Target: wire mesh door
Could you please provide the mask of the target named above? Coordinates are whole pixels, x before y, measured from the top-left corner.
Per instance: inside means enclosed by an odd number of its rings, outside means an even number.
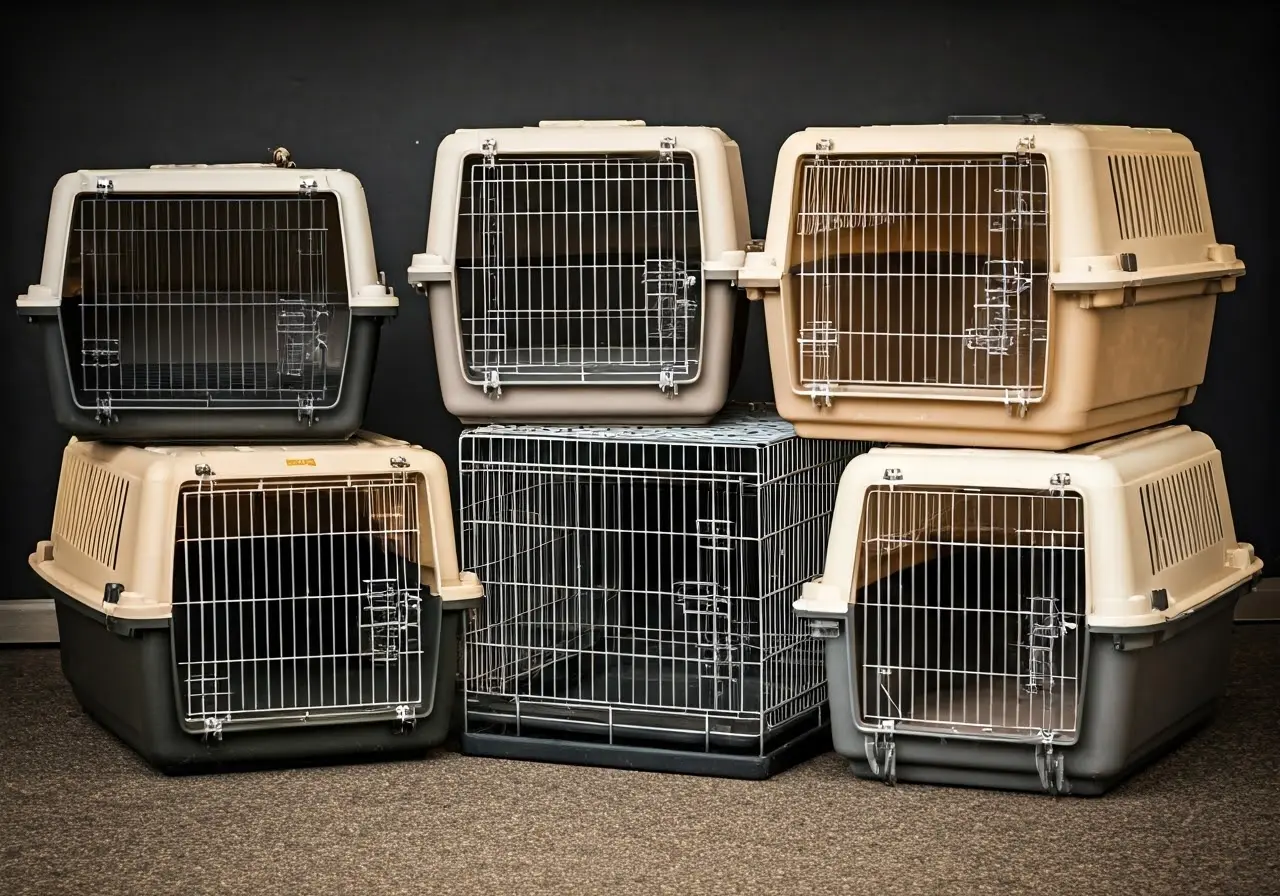
[[[1084,547],[1081,496],[1070,493],[1004,492],[960,489],[872,488],[867,492],[855,579],[855,642],[861,723],[871,728],[893,721],[898,728],[981,737],[1073,741],[1078,729],[1084,650]]]
[[[184,196],[107,194],[79,196],[75,208],[63,302],[62,325],[77,403],[106,417],[122,409],[247,408],[296,407],[305,410],[332,407],[339,395],[349,320],[345,264],[336,198],[331,195]]]
[[[1044,394],[1049,324],[1047,168],[1042,156],[1001,155],[948,158],[833,157],[820,155],[802,162],[791,273],[798,318],[797,346],[801,387],[821,391],[825,388],[898,387],[1003,400],[1036,401]]]
[[[297,723],[302,721],[414,716],[422,701],[423,627],[419,562],[418,479],[405,474],[324,480],[240,481],[189,484],[179,493],[172,633],[182,719],[188,728]]]
[[[485,578],[487,600],[467,638],[466,671],[470,716],[513,719],[520,723],[600,732],[610,737],[760,736],[760,620],[754,586],[758,544],[748,482],[755,474],[743,466],[755,452],[692,446],[493,436],[464,439],[462,466],[463,561]]]
[[[693,160],[687,153],[654,154],[633,156],[488,156],[470,159],[464,173],[456,263],[461,334],[465,365],[472,382],[500,381],[553,383],[690,381],[697,374],[701,333],[701,255],[698,199]]]

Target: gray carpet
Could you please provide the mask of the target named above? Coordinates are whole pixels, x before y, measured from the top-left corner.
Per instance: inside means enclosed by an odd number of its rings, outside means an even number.
[[[1102,799],[1063,798],[906,785],[893,788],[852,778],[839,758],[829,754],[766,782],[742,782],[469,758],[442,751],[426,761],[171,779],[155,774],[81,713],[61,677],[55,650],[0,649],[0,893],[11,894],[378,894],[729,894],[1051,894],[1055,896],[1280,893],[1280,625],[1238,627],[1232,689],[1219,721],[1175,753]]]

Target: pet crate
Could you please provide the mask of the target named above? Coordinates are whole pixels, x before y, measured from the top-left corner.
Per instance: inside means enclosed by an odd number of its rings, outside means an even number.
[[[547,122],[536,127],[460,130],[446,137],[438,149],[426,250],[413,258],[408,281],[428,296],[439,375],[447,408],[465,423],[500,422],[582,423],[706,423],[722,408],[739,367],[746,324],[746,299],[735,283],[750,232],[739,149],[721,130],[704,127],[650,127],[639,121]]]
[[[51,541],[42,541],[29,561],[56,601],[63,671],[85,710],[156,766],[169,773],[250,763],[421,753],[444,739],[456,690],[459,617],[482,597],[477,577],[457,568],[447,472],[438,455],[402,442],[362,432],[344,444],[245,447],[132,447],[72,439],[64,453]]]
[[[464,636],[465,750],[470,754],[761,779],[829,745],[822,652],[790,609],[802,583],[820,570],[841,470],[864,447],[855,442],[802,440],[771,409],[732,408],[707,427],[489,426],[463,432],[460,448],[462,553],[486,583],[486,602]]]
[[[801,436],[866,438],[889,442],[1060,450],[1171,421],[1203,380],[1217,294],[1232,291],[1244,268],[1231,245],[1216,243],[1200,157],[1185,137],[1164,129],[1047,124],[1030,116],[926,125],[807,129],[790,137],[780,152],[764,249],[748,253],[739,281],[752,299],[763,299],[776,401]]]
[[[1249,544],[1237,542],[1219,453],[1206,435],[1171,425],[1065,453],[984,449],[887,448],[873,450],[850,464],[842,480],[823,577],[805,585],[796,609],[825,644],[834,745],[859,775],[886,779],[1092,795],[1101,793],[1207,721],[1226,687],[1234,606],[1239,595],[1252,588],[1262,569]]]
[[[356,177],[343,171],[291,169],[284,149],[277,151],[278,165],[163,165],[137,170],[78,171],[61,177],[53,192],[41,280],[17,300],[19,314],[41,326],[56,419],[78,437],[127,442],[340,441],[353,435],[362,424],[382,322],[396,313],[399,303],[376,268],[364,191]]]

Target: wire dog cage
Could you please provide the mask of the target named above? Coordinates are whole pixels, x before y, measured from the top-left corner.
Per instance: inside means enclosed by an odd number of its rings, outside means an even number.
[[[766,777],[823,745],[827,725],[821,652],[789,609],[801,583],[822,568],[822,551],[841,469],[864,446],[855,442],[802,440],[769,409],[730,408],[709,427],[489,426],[464,432],[460,446],[462,556],[486,582],[486,603],[464,635],[465,750],[474,754],[727,776]]]
[[[18,299],[18,312],[43,327],[48,372],[58,422],[76,436],[134,442],[193,441],[345,440],[361,427],[382,322],[397,311],[398,302],[376,268],[364,192],[357,178],[339,170],[309,170],[268,165],[174,165],[135,170],[77,172],[63,176],[53,192],[42,279]]]
[[[717,129],[698,127],[652,128],[639,121],[542,122],[538,127],[459,131],[445,138],[438,151],[426,252],[413,257],[408,280],[429,297],[438,366],[447,408],[465,423],[500,422],[707,422],[722,408],[739,366],[746,323],[745,301],[734,283],[750,231],[738,145]]]
[[[972,449],[887,448],[873,450],[850,464],[842,480],[823,577],[805,585],[796,609],[825,647],[834,743],[861,777],[1093,795],[1102,793],[1208,719],[1226,687],[1234,606],[1260,575],[1262,563],[1235,536],[1220,455],[1207,435],[1170,425],[1065,453]]]
[[[1216,243],[1200,158],[1186,137],[1161,129],[1048,124],[1030,116],[955,120],[948,124],[805,130],[789,138],[779,156],[768,233],[762,249],[748,253],[739,280],[751,298],[764,300],[775,390],[780,413],[808,437],[859,437],[892,442],[1059,450],[1170,421],[1203,381],[1217,294],[1232,291],[1244,268],[1231,245]]]
[[[444,740],[455,692],[460,615],[478,604],[482,590],[475,576],[457,569],[447,472],[437,455],[406,443],[363,432],[348,443],[247,448],[135,447],[72,440],[64,453],[52,538],[39,544],[29,561],[56,601],[64,674],[88,712],[159,768],[170,773],[250,761],[420,753]]]

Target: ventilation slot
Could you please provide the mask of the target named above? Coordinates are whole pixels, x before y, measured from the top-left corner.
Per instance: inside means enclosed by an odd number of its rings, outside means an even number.
[[[1150,554],[1152,573],[1156,574],[1188,559],[1220,542],[1223,536],[1222,518],[1211,463],[1205,462],[1142,486],[1139,491]]]
[[[1196,183],[1195,163],[1190,155],[1108,155],[1108,161],[1121,238],[1125,240],[1203,233],[1204,225]]]
[[[74,456],[65,459],[57,498],[53,530],[54,538],[68,544],[104,566],[114,570],[117,566],[119,542],[130,483],[126,479]]]

